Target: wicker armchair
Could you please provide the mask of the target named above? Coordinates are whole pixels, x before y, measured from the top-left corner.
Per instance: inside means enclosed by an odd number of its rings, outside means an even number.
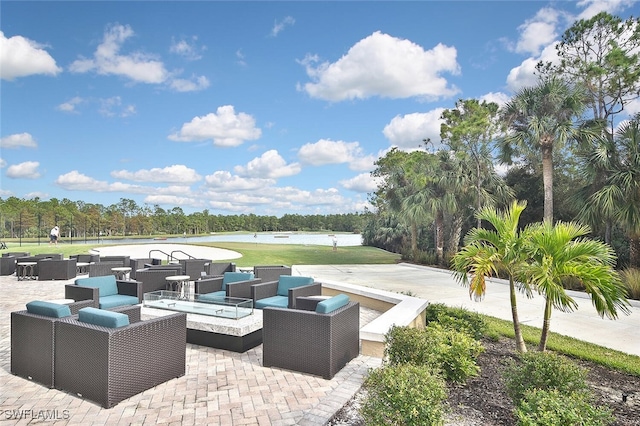
[[[117,268],[118,267],[129,267],[130,265],[130,256],[101,256],[100,258],[100,262],[118,262]]]
[[[167,284],[166,277],[168,276],[181,275],[181,269],[179,265],[175,265],[175,269],[167,268],[152,268],[140,269],[136,271],[135,280],[141,283],[141,292],[142,294],[160,290],[165,290]]]
[[[329,313],[325,314],[302,310],[268,307],[263,310],[263,366],[281,368],[321,376],[326,379],[330,379],[350,361],[359,355],[359,302],[349,302],[348,304]]]
[[[310,277],[295,276],[283,275],[275,281],[269,282],[264,282],[250,287],[250,297],[253,301],[254,307],[261,309],[268,306],[273,307],[280,307],[294,309],[296,308],[296,298],[304,296],[321,295],[322,291],[321,283],[316,282]],[[293,281],[298,283],[283,285],[287,279],[289,283]]]
[[[76,280],[76,283],[65,285],[65,298],[76,301],[85,300],[92,300],[97,301],[99,307],[104,309],[106,304],[106,308],[110,308],[111,304],[105,300],[104,290],[101,294],[101,289],[99,283],[91,287],[91,278],[83,278]],[[130,297],[135,297],[138,303],[142,303],[143,296],[141,283],[137,281],[131,281],[115,280],[115,277],[111,276],[115,281],[117,289],[117,296],[128,296],[126,303],[117,303],[121,305],[131,305],[137,302],[129,303],[129,300],[134,300]],[[111,297],[109,294],[105,297]]]
[[[137,270],[144,269],[149,265],[161,265],[161,259],[153,258],[137,258],[135,259],[130,259],[130,263],[131,264],[127,265],[131,267],[130,277],[135,280],[136,276]]]
[[[89,266],[89,277],[105,276],[114,274],[111,269],[115,267],[122,267],[121,263],[116,261],[100,261],[102,262],[92,263]]]
[[[4,255],[0,257],[0,275],[11,275],[15,273],[16,269],[16,261],[17,257],[13,256],[4,256]]]
[[[107,409],[130,397],[167,381],[185,375],[187,331],[187,314],[177,313],[144,321],[138,321],[119,328],[109,328],[83,323],[74,318],[66,318],[56,322],[55,369],[55,385],[57,389],[66,391],[98,403]]]
[[[270,266],[254,266],[254,274],[257,278],[261,278],[263,282],[267,282],[278,281],[280,275],[291,275],[293,269],[289,266],[279,265],[272,265]]]
[[[222,275],[226,272],[236,272],[236,264],[232,262],[211,262],[205,269],[206,275],[212,276],[215,275]]]
[[[67,280],[76,277],[77,270],[76,267],[76,258],[71,259],[65,259],[61,260],[49,259],[45,259],[38,261],[38,280]]]
[[[256,278],[250,273],[244,273],[230,272],[221,276],[203,277],[202,279],[194,281],[195,293],[201,295],[210,295],[213,297],[225,297],[251,298],[251,286],[261,283],[261,279]]]
[[[55,387],[95,402],[106,408],[110,408],[128,398],[167,381],[184,375],[186,362],[186,313],[177,313],[148,320],[132,322],[127,326],[116,328],[104,327],[81,322],[74,318],[64,318],[56,323],[55,366]]]
[[[25,310],[21,311],[11,312],[11,373],[18,376],[40,383],[50,388],[54,388],[54,348],[55,342],[54,325],[58,318],[35,314]],[[72,315],[77,314],[78,310],[84,307],[97,307],[92,299],[68,304]]]
[[[182,267],[182,275],[189,275],[193,280],[197,279],[203,275],[208,275],[207,272],[208,265],[211,263],[211,260],[203,259],[180,259],[179,263]]]

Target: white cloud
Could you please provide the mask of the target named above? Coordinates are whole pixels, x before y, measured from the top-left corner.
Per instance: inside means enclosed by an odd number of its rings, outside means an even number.
[[[423,144],[423,139],[430,139],[436,149],[440,142],[440,129],[441,121],[440,117],[444,109],[442,108],[438,108],[426,113],[413,113],[394,117],[389,124],[384,127],[383,133],[392,145],[407,149],[416,149]]]
[[[449,85],[446,79],[441,76],[442,73],[459,74],[459,66],[456,60],[457,52],[455,48],[439,44],[430,50],[425,50],[420,46],[408,40],[400,39],[376,31],[350,48],[347,54],[334,63],[327,62],[316,65],[318,57],[310,55],[300,62],[305,65],[307,74],[314,82],[305,84],[301,89],[307,92],[310,96],[331,101],[339,101],[353,99],[364,99],[374,96],[393,98],[421,97],[427,99],[435,99],[443,97],[450,97],[458,93],[458,89]]]
[[[544,49],[539,57],[531,57],[524,60],[519,66],[512,69],[509,73],[507,79],[507,86],[512,92],[516,92],[524,87],[528,87],[535,86],[538,81],[535,68],[537,64],[541,61],[545,62],[558,63],[558,58],[554,44],[550,44]]]
[[[55,76],[63,70],[56,65],[55,60],[44,50],[44,46],[36,42],[20,36],[15,36],[8,38],[5,37],[4,32],[0,31],[0,78],[10,81],[16,78],[42,74]]]
[[[277,150],[270,150],[248,162],[246,166],[237,166],[233,169],[238,175],[243,176],[265,179],[276,179],[295,175],[301,172],[301,167],[299,163],[295,163],[287,164],[285,160],[279,154]]]
[[[585,8],[575,19],[588,19],[601,12],[605,11],[613,15],[615,15],[628,7],[631,7],[638,4],[636,0],[582,0],[577,2],[577,7],[583,7]]]
[[[350,179],[345,180],[341,180],[339,183],[346,189],[357,192],[368,193],[374,192],[378,188],[378,184],[382,179],[374,177],[369,173],[362,173]]]
[[[64,102],[56,107],[57,110],[70,113],[77,113],[77,106],[82,104],[82,103],[86,101],[80,97],[74,97],[68,101]]]
[[[202,58],[201,51],[207,50],[205,46],[200,47],[197,45],[198,37],[194,35],[190,40],[182,39],[178,40],[172,39],[172,43],[170,47],[170,52],[180,55],[186,59],[191,61],[198,60]]]
[[[255,120],[251,115],[244,113],[235,113],[234,107],[230,105],[218,107],[216,113],[210,113],[205,116],[192,118],[191,122],[183,124],[181,130],[169,136],[170,140],[183,142],[200,141],[212,139],[215,146],[233,147],[241,145],[245,141],[258,139],[261,135],[261,130],[255,127]]]
[[[7,165],[7,161],[2,158],[0,158],[0,168],[5,168]]]
[[[178,92],[190,92],[203,90],[209,87],[210,83],[206,77],[202,76],[194,76],[190,79],[182,79],[176,78],[171,81],[170,86],[172,89]]]
[[[201,180],[202,178],[195,170],[182,165],[173,165],[168,167],[162,168],[143,169],[134,172],[125,170],[113,171],[110,176],[119,179],[124,179],[139,182],[159,182],[174,183],[191,184]]]
[[[274,26],[271,31],[271,37],[275,37],[288,26],[294,25],[295,24],[295,20],[292,16],[288,16],[280,20],[275,22]]]
[[[206,187],[223,192],[243,191],[252,190],[258,190],[275,184],[275,179],[250,178],[246,178],[234,175],[227,171],[217,171],[212,174],[205,176]]]
[[[127,55],[119,54],[125,41],[134,35],[134,31],[130,26],[118,25],[111,25],[106,30],[101,44],[97,47],[92,59],[80,59],[73,62],[70,67],[70,71],[80,73],[94,71],[99,74],[123,76],[137,82],[153,84],[163,83],[169,78],[169,74],[162,62],[158,60],[152,55],[141,52],[134,52]]]
[[[119,117],[127,117],[136,114],[136,109],[134,105],[123,105],[122,100],[119,96],[113,96],[115,97],[101,99],[99,100],[100,104],[99,113],[105,116],[110,117],[118,116]]]
[[[515,47],[515,51],[519,53],[527,53],[533,55],[539,54],[542,49],[555,41],[558,35],[557,27],[560,19],[560,12],[552,8],[547,7],[539,10],[536,14],[534,18],[528,20],[519,27],[520,37]]]
[[[24,132],[26,133],[14,134],[0,138],[0,148],[7,149],[17,148],[22,147],[33,148],[37,148],[37,144],[35,140],[31,134]]]
[[[6,176],[10,178],[19,179],[36,179],[42,176],[38,170],[39,162],[28,161],[22,163],[9,166],[6,171]]]
[[[490,92],[480,97],[480,101],[493,102],[499,105],[500,106],[502,106],[507,103],[510,99],[510,98],[507,94],[500,92]]]
[[[350,162],[353,158],[361,156],[362,150],[357,142],[334,141],[326,139],[322,139],[317,142],[304,144],[298,151],[298,156],[302,162],[316,166],[328,164],[337,164]]]
[[[85,175],[75,170],[59,176],[55,181],[57,185],[65,189],[69,190],[99,192],[120,192],[141,193],[152,190],[151,189],[142,187],[136,185],[124,184],[119,182],[111,183],[104,181],[100,181]]]

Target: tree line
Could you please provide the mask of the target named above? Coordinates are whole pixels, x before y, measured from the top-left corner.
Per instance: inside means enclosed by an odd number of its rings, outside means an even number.
[[[487,207],[506,208],[514,200],[526,201],[527,209],[521,213],[521,227],[540,221],[551,224],[561,221],[576,221],[589,227],[591,237],[611,245],[616,251],[619,266],[640,266],[640,113],[623,120],[621,115],[640,94],[640,19],[631,18],[624,20],[603,12],[590,19],[577,21],[563,35],[556,48],[560,61],[552,63],[541,62],[536,66],[537,83],[518,92],[503,106],[475,99],[462,99],[441,115],[441,148],[435,150],[426,139],[412,152],[393,149],[377,161],[374,174],[381,182],[371,199],[376,211],[363,230],[363,241],[367,244],[402,253],[407,258],[448,267],[448,259],[459,250],[462,238],[470,229],[483,226],[476,213]],[[507,171],[499,174],[496,165],[502,165]]]
[[[366,215],[357,213],[326,215],[310,215],[286,214],[281,217],[250,214],[230,215],[211,215],[208,210],[187,214],[179,207],[166,210],[157,205],[152,208],[146,205],[140,206],[134,200],[121,198],[118,203],[106,206],[65,199],[59,200],[55,198],[43,201],[38,198],[30,199],[20,199],[16,197],[9,197],[5,199],[0,198],[0,221],[2,225],[0,232],[2,238],[27,238],[48,237],[50,229],[57,224],[60,228],[62,238],[96,239],[102,237],[149,236],[183,234],[191,235],[206,234],[213,232],[248,231],[254,232],[275,231],[319,231],[326,230],[358,233],[364,225]]]

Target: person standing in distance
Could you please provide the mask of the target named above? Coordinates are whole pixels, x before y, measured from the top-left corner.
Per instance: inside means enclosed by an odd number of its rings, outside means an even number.
[[[59,236],[59,229],[57,225],[53,227],[50,232],[50,244],[54,244],[57,245]]]

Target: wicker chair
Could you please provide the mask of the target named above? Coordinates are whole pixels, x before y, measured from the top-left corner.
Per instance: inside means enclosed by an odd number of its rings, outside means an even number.
[[[284,307],[292,309],[296,309],[296,298],[304,296],[321,295],[322,291],[321,283],[316,282],[310,277],[295,276],[293,277],[285,275],[286,279],[290,278],[302,282],[294,287],[287,286],[283,289],[279,286],[281,285],[280,276],[277,281],[268,282],[264,282],[250,287],[250,297],[253,301],[254,307],[261,309],[268,306],[275,307]]]
[[[111,269],[115,267],[122,267],[121,263],[116,261],[103,261],[95,263],[91,263],[89,266],[89,272],[88,276],[90,277],[105,276],[114,274]]]
[[[40,383],[50,388],[54,387],[54,347],[55,343],[54,324],[61,319],[32,313],[24,310],[22,311],[11,312],[11,373],[18,376]],[[72,315],[77,314],[78,310],[84,307],[97,307],[92,299],[68,304]]]
[[[203,259],[182,259],[178,261],[182,268],[182,275],[189,275],[193,280],[197,279],[203,275],[208,275],[207,272],[208,265],[211,263],[211,260]]]
[[[76,267],[76,258],[71,259],[65,259],[61,260],[49,259],[45,259],[38,261],[38,280],[67,280],[76,277],[77,270]]]
[[[15,273],[16,269],[16,261],[17,257],[13,256],[5,256],[3,255],[0,259],[0,275],[11,275]]]
[[[359,302],[350,302],[330,313],[324,314],[303,310],[267,307],[263,311],[263,366],[281,368],[321,376],[326,379],[330,379],[350,361],[359,355]]]
[[[117,266],[122,267],[129,267],[130,265],[130,256],[101,256],[100,258],[100,262],[118,262]]]
[[[144,269],[149,265],[161,265],[161,259],[151,258],[137,258],[135,259],[130,259],[130,263],[131,264],[127,265],[131,267],[130,277],[135,280],[136,276],[137,270]]]
[[[205,269],[206,275],[212,276],[215,275],[222,275],[226,272],[236,272],[236,264],[232,262],[211,262]]]
[[[251,298],[251,286],[261,283],[261,279],[254,278],[252,274],[234,273],[225,274],[221,276],[204,277],[199,280],[194,280],[195,293],[201,295],[210,295],[213,297],[224,297]],[[241,278],[243,274],[247,278]],[[232,275],[239,274],[235,276]],[[238,281],[233,280],[238,279]]]
[[[293,269],[289,266],[279,265],[272,265],[270,266],[254,266],[254,274],[257,278],[261,278],[263,282],[267,282],[278,281],[280,275],[291,275]]]
[[[98,403],[105,408],[109,408],[130,397],[167,381],[185,375],[186,361],[186,313],[177,313],[148,320],[132,322],[127,326],[116,328],[104,327],[81,322],[74,318],[64,318],[56,323],[55,366],[55,387]]]
[[[175,269],[167,268],[149,268],[137,270],[135,276],[137,281],[141,283],[141,292],[142,294],[160,290],[165,290],[167,284],[166,277],[168,276],[181,275],[181,269],[179,265],[175,265]]]
[[[75,300],[73,301],[88,300],[92,300],[97,301],[98,307],[103,308],[103,302],[100,301],[101,298],[100,287],[91,287],[76,284],[77,282],[86,283],[87,278],[77,280],[74,284],[69,284],[65,285],[65,298]],[[137,281],[130,281],[116,280],[118,295],[137,297],[137,303],[142,303],[143,296],[141,283]],[[125,303],[128,304],[136,304],[134,303]]]

